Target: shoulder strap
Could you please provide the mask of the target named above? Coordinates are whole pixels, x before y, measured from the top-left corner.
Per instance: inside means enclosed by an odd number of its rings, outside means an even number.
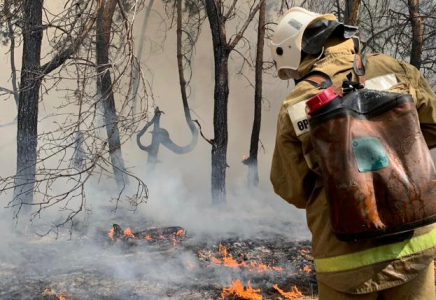
[[[358,80],[360,84],[364,85],[365,81],[365,57],[359,53],[360,48],[359,50],[360,44],[358,38],[353,37],[354,46],[355,54],[353,65],[353,69],[355,73],[358,77]]]
[[[307,74],[301,78],[297,80],[295,80],[296,85],[297,84],[302,81],[306,81],[313,85],[315,87],[319,89],[325,89],[331,86],[332,82],[329,76],[326,74],[320,71],[314,71]]]

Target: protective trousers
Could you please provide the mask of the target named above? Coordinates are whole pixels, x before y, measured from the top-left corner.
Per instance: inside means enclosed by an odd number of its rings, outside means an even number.
[[[431,262],[428,267],[421,272],[417,277],[403,284],[387,289],[381,291],[364,294],[350,294],[337,291],[325,285],[318,281],[318,286],[319,300],[436,300],[435,291],[434,262]]]

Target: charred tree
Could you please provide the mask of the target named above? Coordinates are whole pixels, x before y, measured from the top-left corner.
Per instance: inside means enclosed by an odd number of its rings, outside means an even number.
[[[410,54],[410,64],[414,65],[419,71],[422,61],[423,39],[423,32],[422,19],[419,12],[419,0],[408,0],[408,10],[409,8],[410,21],[412,29],[412,48]]]
[[[137,143],[140,149],[148,153],[147,164],[147,168],[149,172],[154,170],[158,161],[158,156],[159,148],[162,142],[162,136],[165,136],[165,133],[162,131],[167,131],[160,128],[160,117],[163,112],[157,106],[155,109],[154,115],[151,121],[147,123],[143,129],[138,133],[137,138]],[[150,146],[145,146],[141,143],[140,139],[147,131],[152,125],[153,127],[152,136],[152,140]]]
[[[227,41],[226,30],[226,22],[229,18],[234,17],[237,0],[230,6],[226,13],[223,1],[207,0],[205,2],[207,16],[211,29],[213,45],[215,73],[214,100],[214,116],[213,121],[214,133],[214,137],[211,141],[212,147],[212,166],[211,183],[212,201],[213,205],[222,205],[226,203],[226,168],[228,167],[227,160],[228,130],[228,123],[227,119],[229,87],[228,68],[228,61],[230,53],[235,47],[243,36],[248,26],[264,1],[262,0],[252,6],[248,15],[241,28],[233,38]]]
[[[141,59],[146,35],[146,31],[151,11],[152,8],[154,3],[154,0],[150,0],[147,6],[143,22],[142,27],[141,35],[137,52],[137,57],[136,66],[133,73],[133,82],[132,93],[131,97],[133,101],[133,114],[136,114],[137,100],[137,94],[139,86],[140,78],[140,72],[139,74],[140,69],[139,64],[141,63]]]
[[[25,213],[30,210],[30,206],[25,204],[32,204],[33,200],[33,196],[37,156],[37,142],[38,108],[39,92],[42,79],[40,65],[42,40],[43,34],[42,29],[42,20],[43,0],[25,0],[23,4],[23,17],[26,21],[23,26],[23,45],[21,74],[18,111],[17,142],[17,172],[15,184],[14,197],[18,202],[18,210],[23,209]]]
[[[172,141],[167,130],[160,127],[160,116],[165,113],[158,108],[160,107],[156,107],[152,120],[146,124],[144,128],[137,134],[137,143],[140,149],[148,153],[147,166],[147,170],[150,172],[154,170],[158,162],[158,153],[161,144],[174,153],[179,155],[188,153],[192,151],[195,146],[192,139],[190,144],[186,146],[179,146]],[[142,136],[144,135],[151,126],[153,126],[153,129],[151,133],[152,137],[151,142],[149,146],[144,146],[141,141]]]
[[[42,66],[40,65],[43,30],[42,16],[43,6],[43,0],[25,0],[22,4],[23,23],[22,31],[23,45],[21,75],[19,90],[18,117],[17,136],[17,163],[15,180],[14,185],[14,196],[13,201],[16,208],[15,217],[21,210],[26,213],[30,211],[30,206],[33,202],[37,159],[38,117],[38,111],[39,93],[42,81],[44,77],[62,65],[77,51],[94,24],[102,0],[97,0],[97,6],[94,13],[84,25],[79,35],[73,39],[63,48],[48,62]]]
[[[183,66],[184,55],[182,49],[182,35],[183,31],[182,26],[182,0],[176,0],[177,30],[177,56],[179,79],[185,119],[191,132],[191,140],[189,144],[185,146],[178,146],[170,139],[168,131],[160,127],[160,118],[163,112],[159,110],[159,107],[156,107],[153,119],[149,122],[146,125],[137,135],[137,143],[140,148],[148,153],[147,169],[152,172],[155,168],[158,161],[158,153],[161,144],[174,153],[179,154],[185,154],[191,152],[195,147],[197,143],[199,133],[197,128],[191,117],[186,87],[187,83],[184,73],[184,64]],[[151,144],[148,147],[143,145],[140,140],[151,125],[153,125],[152,138]]]
[[[263,72],[263,61],[264,43],[265,33],[266,11],[266,2],[263,2],[260,7],[259,12],[258,30],[255,72],[255,83],[254,106],[254,118],[250,143],[249,157],[242,162],[248,166],[247,185],[250,188],[257,187],[259,182],[258,167],[258,153],[261,124],[262,110],[262,86],[263,82],[262,78]]]
[[[117,0],[105,0],[97,19],[96,49],[97,63],[97,90],[101,98],[100,102],[103,112],[108,141],[109,152],[116,182],[119,188],[123,188],[128,182],[128,178],[125,174],[125,167],[122,155],[121,148],[120,135],[118,127],[118,121],[112,84],[109,59],[109,49],[111,45],[111,29],[114,15],[117,4]]]
[[[182,51],[182,31],[183,33],[182,24],[182,0],[177,0],[177,57],[179,78],[183,107],[184,111],[185,119],[191,132],[192,137],[190,144],[186,147],[186,151],[183,153],[188,153],[194,149],[197,143],[199,133],[197,128],[192,120],[190,112],[190,108],[188,103],[187,86],[187,82],[185,78],[184,71],[183,60],[184,62],[184,55]]]

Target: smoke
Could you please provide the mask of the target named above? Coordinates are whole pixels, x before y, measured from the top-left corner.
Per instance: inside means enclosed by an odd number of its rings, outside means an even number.
[[[113,223],[139,231],[151,226],[180,226],[186,229],[193,243],[216,241],[233,236],[244,238],[268,237],[279,234],[290,239],[309,237],[303,211],[294,208],[273,193],[269,180],[269,170],[274,145],[277,114],[283,98],[290,90],[287,84],[265,75],[264,88],[265,101],[263,114],[261,137],[263,147],[259,154],[260,189],[249,191],[246,187],[247,166],[242,164],[242,156],[248,154],[253,116],[254,91],[244,77],[234,75],[241,62],[235,54],[230,61],[229,131],[227,182],[228,206],[212,208],[210,189],[211,149],[208,143],[200,139],[196,148],[189,154],[177,155],[161,146],[155,173],[147,173],[147,154],[139,149],[134,138],[122,146],[123,156],[128,169],[146,183],[150,193],[148,203],[140,206],[134,212],[126,199],[120,202],[113,200],[117,195],[114,179],[96,174],[86,184],[86,208],[70,223],[41,238],[36,235],[45,233],[55,224],[61,223],[70,212],[60,204],[45,210],[23,228],[17,228],[9,210],[4,208],[13,193],[0,195],[2,205],[0,216],[0,298],[9,299],[18,285],[17,294],[30,298],[43,287],[52,287],[75,295],[77,299],[131,299],[163,299],[162,289],[171,298],[173,286],[189,283],[208,286],[227,285],[234,274],[216,268],[209,270],[207,281],[202,283],[198,278],[204,275],[194,252],[163,253],[140,244],[132,249],[109,245],[107,234]],[[184,117],[177,72],[174,29],[166,34],[163,52],[157,56],[146,52],[142,57],[148,57],[146,69],[154,72],[147,74],[155,96],[155,103],[165,113],[161,119],[161,126],[167,130],[175,144],[186,145],[190,140],[190,131]],[[193,119],[200,121],[204,135],[213,139],[213,59],[211,39],[208,25],[206,23],[195,51],[190,103]],[[0,145],[0,176],[4,177],[15,174],[16,147],[15,143],[16,125],[0,129],[2,139]],[[40,105],[40,132],[53,130],[53,118],[42,118],[53,113],[63,95],[63,87],[69,83],[61,83],[57,90],[51,90]],[[147,32],[149,40],[157,41],[163,37],[160,15],[156,12],[151,14]],[[1,123],[10,122],[16,114],[16,107],[12,98],[5,101],[0,116]],[[0,74],[1,86],[9,86],[7,71]],[[8,61],[4,56],[1,61],[3,68],[8,69]],[[151,135],[145,134],[143,144],[150,143]],[[77,208],[80,203],[72,201],[67,208]],[[53,193],[62,191],[65,186],[57,185]],[[162,12],[161,2],[155,4],[156,11]],[[142,28],[135,28],[135,33],[138,37]],[[94,298],[90,290],[99,296]],[[254,28],[249,34],[255,35]],[[139,17],[136,24],[142,23]]]

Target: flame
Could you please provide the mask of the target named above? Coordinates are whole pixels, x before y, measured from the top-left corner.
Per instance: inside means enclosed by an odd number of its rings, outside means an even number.
[[[247,155],[243,155],[242,158],[243,160],[247,159]]]
[[[261,273],[267,271],[271,271],[271,270],[279,272],[283,270],[281,267],[271,267],[267,265],[259,263],[255,261],[251,261],[249,265],[247,263],[243,261],[239,263],[239,262],[234,259],[233,258],[227,251],[227,248],[221,244],[219,244],[218,250],[222,257],[222,259],[216,258],[217,257],[212,257],[213,264],[214,263],[218,265],[223,265],[227,267],[237,268],[235,267],[247,268],[249,272],[254,272]]]
[[[64,296],[60,295],[59,297],[58,295],[58,300],[66,300],[66,298]]]
[[[136,238],[135,237],[130,228],[126,228],[123,233],[124,235],[132,238]]]
[[[251,286],[250,280],[248,283],[248,287],[244,287],[239,279],[238,279],[234,281],[233,281],[231,286],[229,287],[224,287],[222,292],[221,295],[221,299],[225,299],[226,296],[230,296],[237,297],[242,299],[251,300],[261,300],[263,299],[262,295],[259,294],[260,290],[261,289],[253,289]]]
[[[178,230],[175,234],[175,236],[180,236],[184,234],[184,231],[185,230],[182,229]]]
[[[276,284],[272,287],[275,289],[283,296],[287,298],[285,299],[294,299],[303,297],[302,293],[300,292],[296,286],[292,286],[292,290],[289,292],[285,292],[279,288],[277,284]]]
[[[227,257],[227,248],[220,243],[218,248],[219,252],[219,253],[223,255],[223,257]]]
[[[113,240],[114,228],[113,228],[108,232],[108,236]]]
[[[150,235],[146,235],[145,238],[147,240],[152,240],[151,236]]]
[[[310,251],[302,249],[303,250],[299,250],[300,253],[303,254],[309,254],[310,252]]]
[[[222,261],[219,259],[215,257],[212,257],[212,260],[215,264],[220,265],[222,264]]]
[[[312,270],[309,266],[305,265],[303,269],[301,269],[299,270],[307,273],[311,273],[312,271]]]

